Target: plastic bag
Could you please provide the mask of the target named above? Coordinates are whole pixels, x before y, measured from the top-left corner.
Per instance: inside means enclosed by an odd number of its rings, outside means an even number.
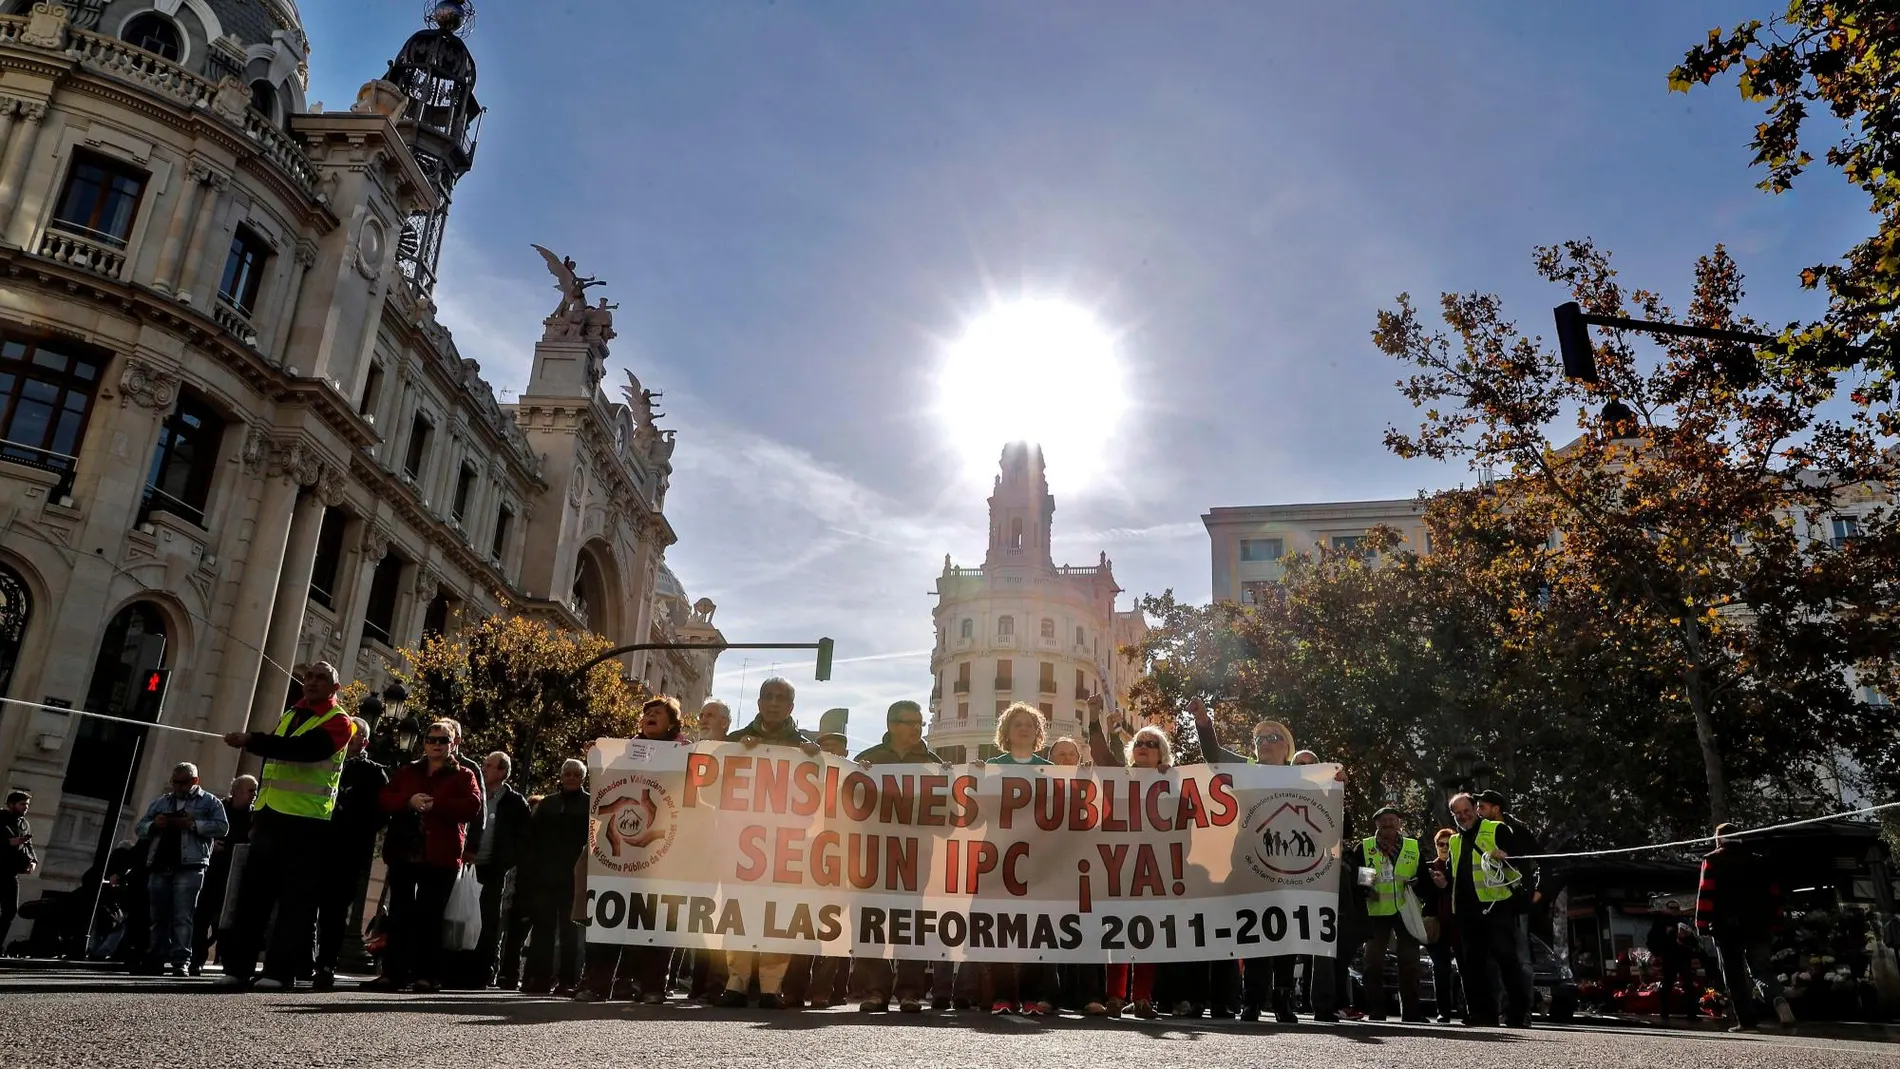
[[[472,866],[463,866],[449,897],[443,916],[441,950],[446,951],[471,951],[477,948],[481,932],[481,884]]]
[[[1417,898],[1410,890],[1402,887],[1398,913],[1406,930],[1414,940],[1421,944],[1429,944],[1435,942],[1436,934],[1429,931]]]

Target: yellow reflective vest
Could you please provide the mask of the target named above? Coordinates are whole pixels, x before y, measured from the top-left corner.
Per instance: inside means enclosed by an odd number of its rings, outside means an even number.
[[[325,760],[311,762],[299,762],[270,759],[264,763],[256,804],[261,809],[270,809],[286,815],[328,820],[333,812],[348,751],[347,744]],[[347,716],[339,706],[325,714],[311,717],[293,731],[290,727],[297,710],[293,708],[285,712],[273,734],[280,737],[298,737],[316,729],[334,717]]]
[[[1510,898],[1512,893],[1508,867],[1486,866],[1482,861],[1497,847],[1496,836],[1501,825],[1497,822],[1481,819],[1475,839],[1476,860],[1466,856],[1472,849],[1461,831],[1454,829],[1447,863],[1449,890],[1453,896],[1453,908],[1455,913],[1457,900],[1456,889],[1458,874],[1465,864],[1477,863],[1480,869],[1472,874],[1477,899],[1488,909],[1493,904]]]
[[[1377,874],[1367,894],[1367,911],[1369,916],[1395,916],[1399,910],[1402,889],[1417,876],[1420,862],[1420,843],[1414,838],[1402,838],[1400,853],[1396,863],[1388,866],[1388,857],[1379,850],[1375,836],[1362,840],[1364,867],[1375,870]]]

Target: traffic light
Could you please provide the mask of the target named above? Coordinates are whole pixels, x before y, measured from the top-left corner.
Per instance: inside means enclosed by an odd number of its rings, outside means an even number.
[[[155,723],[159,720],[168,686],[171,669],[149,669],[140,676],[134,703],[135,715],[137,719]]]
[[[1576,381],[1593,384],[1600,380],[1587,325],[1581,307],[1575,302],[1567,302],[1554,308],[1557,338],[1561,353],[1565,377]]]
[[[818,645],[816,671],[816,680],[821,681],[830,681],[834,649],[834,641],[830,638],[820,638]]]

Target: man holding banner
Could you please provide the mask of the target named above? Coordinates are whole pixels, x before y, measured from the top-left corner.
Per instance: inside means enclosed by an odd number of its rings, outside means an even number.
[[[860,959],[854,966],[853,984],[863,996],[858,1009],[862,1012],[886,1012],[893,994],[904,1014],[922,1011],[929,963],[920,959],[902,960],[895,965],[881,959]],[[924,718],[921,706],[915,701],[901,700],[892,704],[887,711],[887,730],[881,743],[857,755],[857,763],[864,768],[893,764],[944,764],[942,758],[928,747],[923,739]]]

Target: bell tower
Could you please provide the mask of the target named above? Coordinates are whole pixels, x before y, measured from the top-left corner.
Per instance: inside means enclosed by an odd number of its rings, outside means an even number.
[[[1043,454],[1039,444],[1015,441],[1004,447],[992,496],[989,500],[990,540],[985,562],[985,570],[998,566],[1027,565],[1052,571],[1051,528],[1055,504],[1047,484]]]
[[[442,242],[455,183],[471,170],[483,111],[475,99],[476,65],[463,39],[471,29],[475,13],[469,0],[440,0],[427,14],[428,27],[408,39],[390,66],[384,80],[398,87],[408,99],[396,121],[398,128],[437,195],[433,207],[410,214],[397,240],[397,266],[423,294],[430,294],[436,281]]]

